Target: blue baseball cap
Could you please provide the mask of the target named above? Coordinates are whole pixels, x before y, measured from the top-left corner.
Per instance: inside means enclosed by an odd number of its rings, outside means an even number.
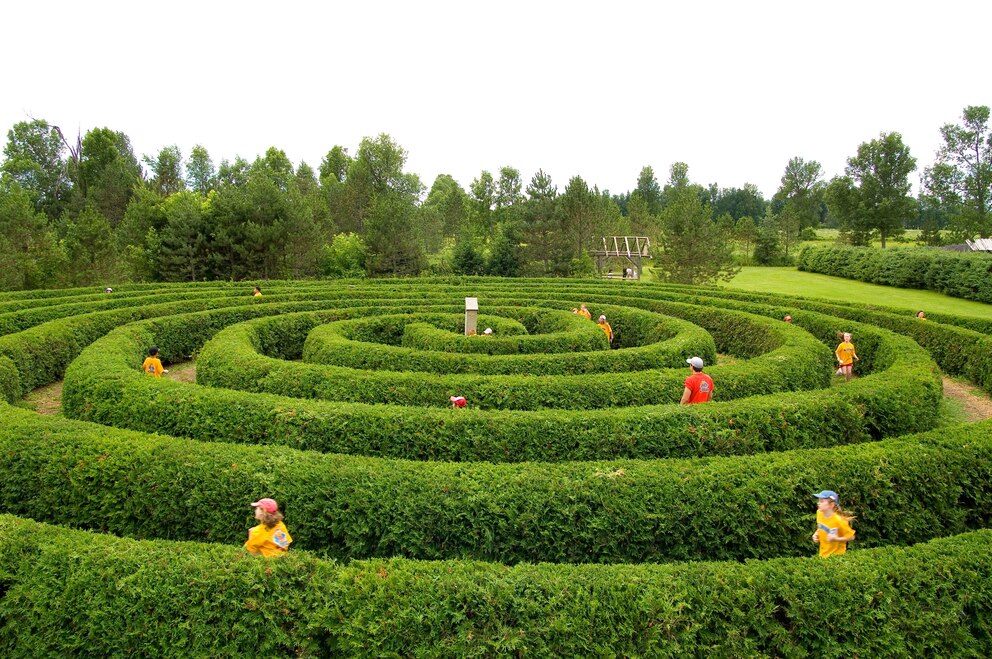
[[[837,493],[833,491],[827,490],[822,491],[811,495],[819,499],[823,499],[824,498],[833,500],[835,503],[839,503],[839,497]]]

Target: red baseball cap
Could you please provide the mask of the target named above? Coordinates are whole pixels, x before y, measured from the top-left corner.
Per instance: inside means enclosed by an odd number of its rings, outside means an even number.
[[[452,403],[458,407],[465,407],[468,401],[462,396],[451,396],[449,399]]]
[[[278,511],[278,504],[274,499],[268,498],[263,498],[255,502],[251,502],[251,506],[260,508],[267,513],[273,514]]]

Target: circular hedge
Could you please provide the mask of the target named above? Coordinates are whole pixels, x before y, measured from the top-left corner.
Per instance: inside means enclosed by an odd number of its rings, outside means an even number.
[[[20,653],[72,652],[84,638],[94,652],[234,654],[261,647],[280,654],[696,654],[989,653],[992,561],[985,529],[992,500],[992,424],[937,429],[942,370],[991,386],[990,327],[975,319],[942,316],[920,324],[911,312],[700,288],[615,282],[471,279],[267,283],[263,299],[234,283],[120,286],[111,297],[85,290],[0,294],[0,391],[11,404],[36,387],[63,379],[63,418],[47,418],[10,404],[0,407],[0,587],[0,647]],[[812,491],[835,488],[857,515],[858,540],[841,559],[811,559]],[[250,523],[247,502],[265,495],[281,501],[295,542],[289,556],[274,562],[255,561],[236,548]],[[714,403],[679,407],[686,357],[702,355],[717,386]],[[166,363],[196,359],[197,384],[145,377],[137,367],[153,343]],[[831,387],[837,331],[853,331],[861,360],[856,381]],[[481,325],[495,328],[493,337],[462,335],[463,300],[479,297]],[[595,323],[569,312],[583,302],[614,325],[613,347]],[[815,631],[829,622],[846,632],[826,639]],[[468,409],[449,409],[449,395],[466,395]],[[194,636],[161,622],[171,611]],[[933,579],[923,582],[917,570],[925,562]]]

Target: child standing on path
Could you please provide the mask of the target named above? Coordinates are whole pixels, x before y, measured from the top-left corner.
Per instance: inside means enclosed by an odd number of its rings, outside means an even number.
[[[612,344],[613,336],[613,331],[611,325],[608,323],[605,315],[601,315],[598,320],[598,326],[603,330],[607,337],[609,343]]]
[[[164,369],[160,360],[157,356],[159,351],[156,345],[149,348],[149,356],[143,361],[142,368],[146,375],[158,378],[164,373],[169,372]]]
[[[840,507],[837,492],[825,490],[812,495],[818,498],[818,507],[816,517],[817,529],[812,536],[813,543],[819,544],[819,556],[823,558],[846,553],[847,543],[854,539],[855,533],[850,524],[852,518],[844,514]]]
[[[697,356],[695,356],[685,361],[690,365],[691,375],[685,379],[683,393],[679,404],[682,405],[704,403],[709,401],[715,388],[712,378],[708,375],[703,373],[704,363],[703,359]]]
[[[255,508],[255,518],[261,523],[250,529],[248,539],[244,544],[245,549],[252,554],[267,557],[282,555],[288,550],[289,544],[293,541],[283,521],[283,515],[279,512],[277,502],[270,498],[263,498],[250,504]]]
[[[861,361],[855,352],[855,348],[851,342],[852,336],[850,333],[843,333],[843,340],[838,346],[835,353],[840,365],[837,371],[836,375],[845,375],[848,382],[852,379],[853,361]]]

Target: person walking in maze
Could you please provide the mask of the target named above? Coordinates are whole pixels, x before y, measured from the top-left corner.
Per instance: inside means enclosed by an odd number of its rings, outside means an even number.
[[[829,490],[824,490],[812,495],[818,499],[816,518],[817,527],[812,536],[812,541],[819,546],[819,557],[824,558],[836,555],[841,555],[846,552],[847,544],[854,539],[855,533],[849,523],[854,519],[842,511],[839,502],[839,498],[836,492]]]
[[[836,373],[838,375],[844,375],[848,382],[852,379],[853,361],[861,361],[856,352],[853,343],[851,343],[852,335],[849,333],[844,333],[841,342],[835,351],[835,354],[839,363],[839,367]]]
[[[142,370],[146,375],[158,378],[164,373],[168,373],[168,370],[163,368],[161,361],[158,357],[159,350],[157,346],[151,346],[149,349],[149,355],[144,361],[142,365]]]
[[[605,315],[601,315],[598,320],[598,326],[603,330],[607,337],[609,343],[612,344],[613,338],[613,331],[611,325],[608,323]]]
[[[259,286],[254,286],[253,289],[253,297],[260,297],[263,295]]]
[[[579,309],[578,314],[590,320],[592,319],[592,315],[585,304],[581,304]]]
[[[261,523],[250,529],[247,541],[242,545],[249,553],[266,557],[278,556],[285,554],[293,540],[288,531],[283,521],[284,517],[279,511],[277,502],[270,498],[263,498],[250,504],[255,508],[255,519]]]
[[[709,375],[703,373],[704,363],[703,359],[697,356],[695,356],[685,361],[690,366],[691,374],[684,382],[684,389],[679,405],[702,403],[710,401],[715,388],[713,381]]]
[[[921,320],[925,320],[926,316],[925,311],[921,310],[919,310],[916,315],[917,318]]]

